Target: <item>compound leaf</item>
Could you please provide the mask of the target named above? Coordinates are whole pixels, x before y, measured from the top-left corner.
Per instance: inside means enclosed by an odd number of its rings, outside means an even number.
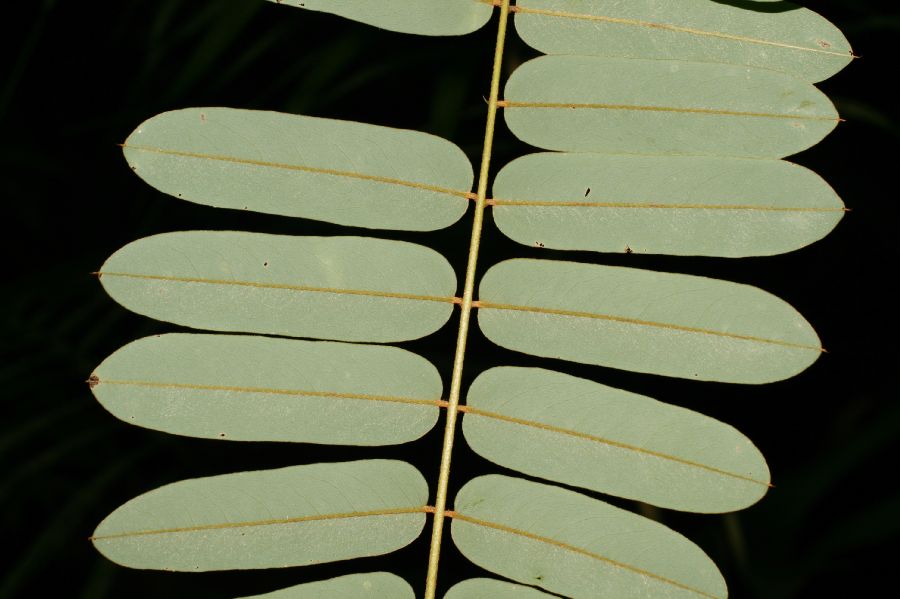
[[[473,174],[469,160],[457,146],[444,139],[421,132],[383,127],[361,123],[261,111],[208,107],[165,112],[144,122],[129,136],[122,149],[133,171],[155,188],[179,198],[212,206],[321,220],[349,226],[423,231],[444,228],[457,221],[466,212]]]
[[[478,322],[485,335],[497,345],[535,355],[667,376],[738,383],[763,383],[784,379],[799,373],[816,360],[822,351],[817,335],[803,317],[787,303],[759,289],[746,285],[695,276],[570,262],[520,259],[501,262],[487,271],[479,285]]]
[[[305,465],[265,471],[245,472],[182,481],[157,488],[122,505],[99,524],[91,541],[111,561],[133,568],[190,571],[284,567],[313,564],[390,553],[410,543],[420,534],[426,519],[423,508],[428,498],[428,486],[419,472],[408,463],[390,460],[368,460],[342,463]]]
[[[571,597],[614,597],[618,599],[683,598],[724,598],[727,594],[725,583],[713,562],[694,544],[665,526],[581,494],[551,486],[499,475],[487,475],[468,482],[456,495],[452,532],[453,541],[466,557],[487,570],[514,580]]]
[[[414,591],[406,581],[396,575],[385,572],[374,572],[370,573],[346,575],[326,580],[298,585],[251,597],[245,597],[242,599],[415,599]]]
[[[526,43],[546,54],[568,54],[731,63],[780,70],[814,82],[829,78],[852,60],[850,45],[840,31],[824,18],[808,9],[786,2],[772,2],[769,10],[763,2],[750,3],[753,7],[748,9],[735,3],[704,0],[682,0],[674,3],[655,0],[517,0],[515,17],[516,30]]]
[[[425,434],[437,421],[442,390],[441,378],[433,365],[414,353],[391,347],[233,335],[169,334],[145,338],[128,344],[107,358],[94,372],[89,382],[93,392],[103,406],[125,422],[176,434],[215,439],[247,441],[280,441],[359,445],[380,445],[409,442]]]
[[[521,244],[557,249],[737,257],[777,254],[798,249],[827,235],[843,217],[844,205],[828,184],[810,170],[784,161],[698,156],[650,156],[598,154],[537,153],[518,158],[504,167],[494,181],[493,217],[501,231]]]
[[[566,151],[680,155],[715,155],[778,158],[802,151],[824,138],[838,123],[838,115],[828,98],[810,83],[779,72],[759,68],[712,63],[575,56],[543,56],[523,64],[512,74],[505,87],[505,119],[512,132],[524,142],[546,149]]]
[[[103,286],[116,301],[137,313],[195,328],[356,341],[390,342],[419,338],[440,328],[451,315],[456,284],[453,269],[438,252],[412,243],[361,237],[297,237],[238,232],[191,231],[156,235],[130,243],[108,259],[99,273]]]
[[[492,13],[492,5],[479,0],[278,0],[268,0],[277,3],[309,10],[322,11],[392,31],[433,36],[464,35],[480,29],[489,19]]]
[[[646,397],[553,371],[534,368],[498,367],[485,371],[473,383],[467,395],[463,428],[466,441],[475,452],[498,464],[526,474],[669,508],[697,512],[725,512],[741,509],[759,500],[768,489],[769,472],[763,457],[750,440],[730,426],[700,414]]]

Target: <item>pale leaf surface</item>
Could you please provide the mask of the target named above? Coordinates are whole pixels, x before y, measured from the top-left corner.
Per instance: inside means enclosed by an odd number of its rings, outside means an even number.
[[[503,233],[522,244],[553,249],[735,257],[777,254],[794,250],[825,237],[843,217],[844,205],[828,184],[809,169],[784,161],[697,156],[649,156],[602,154],[537,153],[518,158],[502,168],[493,185],[495,222]]]
[[[322,220],[349,226],[423,231],[444,228],[457,221],[466,210],[474,173],[468,159],[458,147],[444,139],[421,132],[360,123],[271,112],[205,106],[165,112],[142,123],[126,140],[123,151],[133,171],[154,187],[179,199],[219,207]]]
[[[385,572],[373,572],[371,573],[346,575],[326,580],[302,584],[259,595],[245,597],[242,599],[415,599],[415,593],[408,583],[401,578],[393,574]]]
[[[496,344],[529,354],[674,377],[737,383],[763,383],[784,379],[799,373],[816,360],[822,351],[817,335],[807,321],[787,303],[755,287],[710,278],[637,269],[557,261],[515,259],[499,263],[487,271],[480,284],[478,322],[485,335]]]
[[[517,0],[515,18],[516,30],[526,43],[546,54],[568,54],[733,63],[783,71],[813,82],[825,79],[839,71],[852,60],[850,44],[835,26],[811,10],[786,2],[745,2],[746,7],[706,0],[682,0],[675,2],[652,0]]]
[[[130,243],[111,256],[101,268],[100,280],[111,297],[131,310],[147,316],[195,328],[353,341],[389,342],[419,338],[440,328],[451,315],[456,284],[454,271],[444,257],[429,248],[410,243],[361,237],[297,237],[238,232],[191,231],[156,235]]]
[[[546,149],[566,151],[680,155],[712,155],[778,158],[802,151],[824,138],[836,125],[839,117],[829,99],[810,83],[780,72],[757,68],[714,63],[575,56],[543,56],[523,64],[511,76],[505,88],[505,119],[510,129],[521,141]]]
[[[485,569],[513,580],[573,598],[612,597],[619,599],[672,599],[725,598],[727,594],[725,583],[715,565],[703,551],[682,536],[658,523],[583,495],[556,487],[499,475],[487,475],[468,482],[456,495],[452,533],[454,543],[467,558]]]
[[[93,393],[104,407],[125,422],[176,434],[204,438],[245,441],[276,441],[358,445],[382,445],[409,442],[425,434],[437,421],[442,390],[441,378],[433,365],[416,354],[392,347],[234,335],[170,334],[136,340],[110,355],[94,372],[90,381]]]
[[[534,588],[493,579],[485,578],[472,578],[456,584],[444,595],[444,599],[545,599],[553,597]]]
[[[768,489],[769,473],[765,460],[750,440],[732,427],[701,414],[642,396],[557,372],[534,368],[499,367],[483,372],[473,383],[467,396],[462,428],[467,442],[475,452],[500,465],[530,475],[669,508],[697,512],[726,512],[741,509],[759,500]]]
[[[268,0],[284,5],[326,12],[391,31],[433,36],[464,35],[480,29],[490,18],[492,11],[491,5],[479,0]]]
[[[266,471],[243,472],[181,481],[152,490],[122,505],[99,524],[91,541],[111,561],[133,568],[194,571],[288,567],[385,554],[404,547],[419,535],[427,519],[423,509],[428,497],[427,483],[418,471],[408,463],[390,460],[368,460],[352,462],[298,466]]]

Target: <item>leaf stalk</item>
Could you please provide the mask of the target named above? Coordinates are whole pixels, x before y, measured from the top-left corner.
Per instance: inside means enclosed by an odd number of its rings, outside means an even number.
[[[437,489],[425,593],[425,599],[435,599],[443,528],[446,512],[447,493],[458,410],[465,351],[473,300],[475,278],[487,192],[490,163],[498,103],[501,71],[507,24],[511,0],[501,0],[497,38],[495,49],[484,141],[477,192],[461,309],[459,327],[446,416],[445,430]]]

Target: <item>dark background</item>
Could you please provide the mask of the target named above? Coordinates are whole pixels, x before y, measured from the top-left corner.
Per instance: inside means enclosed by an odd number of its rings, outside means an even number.
[[[3,277],[0,448],[0,518],[5,548],[0,596],[29,596],[53,589],[67,597],[214,597],[250,594],[346,573],[385,569],[404,576],[421,593],[426,568],[428,533],[397,554],[345,563],[258,572],[187,574],[128,570],[105,561],[86,540],[98,522],[118,505],[142,492],[179,479],[241,470],[370,457],[394,457],[412,460],[431,481],[437,480],[441,426],[414,444],[378,449],[218,442],[177,437],[129,426],[110,416],[94,401],[84,381],[103,358],[131,339],[178,328],[133,315],[110,300],[90,273],[112,252],[136,238],[160,232],[191,229],[228,229],[297,234],[367,234],[358,230],[314,222],[200,207],[158,193],[129,172],[117,146],[141,121],[168,109],[207,105],[268,109],[421,130],[450,138],[478,165],[496,22],[465,38],[436,39],[390,33],[330,16],[252,0],[132,0],[115,4],[32,0],[24,17],[4,19],[16,51],[4,53],[0,101],[3,199],[8,220],[3,241],[7,266]],[[809,4],[842,28],[862,58],[822,85],[847,121],[818,146],[792,159],[822,173],[852,210],[828,239],[784,256],[740,260],[564,253],[520,246],[504,238],[487,217],[480,270],[511,256],[562,258],[714,276],[757,285],[791,302],[816,328],[829,352],[798,378],[761,387],[679,381],[533,358],[497,348],[472,329],[464,387],[483,369],[498,364],[541,365],[642,393],[697,410],[734,425],[753,439],[767,457],[776,487],[757,506],[730,516],[681,514],[611,501],[652,515],[697,542],[721,566],[734,598],[858,597],[893,581],[900,508],[896,461],[900,416],[894,382],[898,365],[895,299],[886,289],[895,276],[897,209],[895,177],[898,134],[896,103],[885,83],[895,78],[900,11],[865,0],[828,0]],[[463,275],[472,212],[446,231],[423,234],[376,232],[378,236],[420,242],[440,250]],[[437,334],[402,346],[429,357],[449,384],[456,318]],[[455,449],[451,496],[472,475],[500,470],[473,454],[461,440]],[[441,586],[485,572],[467,562],[448,541],[444,549]],[[512,138],[500,120],[492,171],[529,149]],[[512,35],[508,43],[506,74],[534,53]]]

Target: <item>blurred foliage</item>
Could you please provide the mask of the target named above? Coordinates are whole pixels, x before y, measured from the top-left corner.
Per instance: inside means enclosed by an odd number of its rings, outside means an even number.
[[[114,5],[36,0],[23,6],[25,18],[5,20],[17,52],[5,53],[0,95],[1,183],[11,222],[2,243],[9,263],[0,310],[3,420],[0,427],[0,522],[10,544],[0,585],[0,598],[56,591],[72,597],[214,597],[255,593],[352,571],[391,570],[421,588],[426,566],[427,535],[401,552],[381,558],[279,571],[184,574],[125,570],[107,562],[86,541],[98,521],[125,500],[169,481],[229,471],[377,456],[410,458],[432,481],[438,472],[440,427],[416,443],[380,450],[215,442],[174,437],[124,425],[103,411],[83,383],[97,362],[133,338],[177,328],[129,314],[108,299],[90,275],[107,255],[134,238],[163,231],[210,228],[325,235],[361,233],[332,225],[199,207],[158,194],[129,173],[116,146],[142,120],[165,110],[194,105],[219,105],[284,111],[418,129],[450,138],[476,162],[480,150],[494,31],[491,26],[466,38],[431,39],[388,33],[316,13],[308,13],[256,0],[132,0]],[[900,129],[896,104],[883,83],[896,68],[900,11],[871,0],[825,0],[807,4],[839,25],[862,58],[822,86],[848,121],[822,143],[794,159],[824,175],[852,210],[832,236],[804,250],[780,257],[739,260],[550,253],[555,257],[715,276],[758,285],[788,300],[815,325],[830,353],[798,378],[765,387],[742,387],[669,380],[559,362],[549,366],[692,408],[735,425],[756,442],[769,460],[776,486],[760,504],[741,513],[720,516],[682,514],[636,506],[697,541],[720,565],[736,599],[862,596],[892,581],[893,550],[900,535],[900,490],[893,473],[900,434],[900,413],[892,378],[898,365],[896,303],[886,290],[897,262],[894,157]],[[379,236],[422,242],[443,252],[462,274],[471,217],[444,231],[426,234],[385,232]],[[465,385],[484,368],[498,364],[548,364],[494,347],[476,331],[472,333]],[[449,381],[455,322],[432,337],[403,345],[428,357]],[[486,226],[482,268],[510,256],[547,257],[547,250],[521,247],[502,237],[490,221]],[[450,495],[473,474],[497,470],[458,444]],[[480,573],[448,544],[441,585]],[[528,149],[499,127],[494,170]],[[516,40],[509,41],[508,70],[535,53]]]

